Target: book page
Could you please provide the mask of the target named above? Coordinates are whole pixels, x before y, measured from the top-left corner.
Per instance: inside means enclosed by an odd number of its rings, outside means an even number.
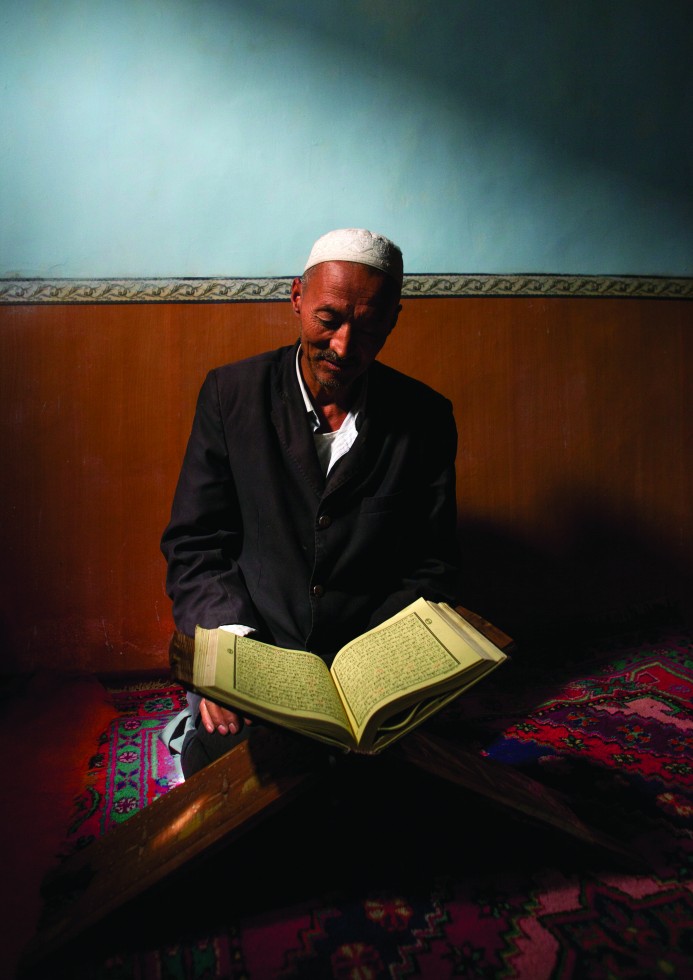
[[[433,604],[434,611],[463,638],[475,651],[481,658],[497,661],[507,660],[507,655],[446,603],[442,602]]]
[[[324,662],[315,654],[294,650],[287,650],[242,637],[220,635],[217,662],[216,686],[226,691],[230,699],[236,692],[245,703],[267,707],[271,712],[308,717],[326,717],[349,730],[350,726],[328,669]]]
[[[424,599],[417,609],[388,624],[370,631],[344,647],[336,656],[332,666],[332,673],[357,729],[361,729],[368,717],[377,706],[404,692],[423,686],[430,681],[438,681],[460,669],[460,661],[432,632],[430,611]]]

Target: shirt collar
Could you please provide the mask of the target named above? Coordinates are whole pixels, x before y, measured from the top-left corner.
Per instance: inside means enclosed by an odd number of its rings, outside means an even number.
[[[302,395],[306,411],[310,417],[311,428],[314,432],[319,429],[321,423],[312,401],[304,380],[300,366],[300,360],[302,356],[302,349],[300,343],[297,348],[295,365],[297,378]],[[359,390],[355,401],[347,417],[352,416],[357,428],[360,426],[361,418],[365,404],[367,384],[367,375],[363,374]]]

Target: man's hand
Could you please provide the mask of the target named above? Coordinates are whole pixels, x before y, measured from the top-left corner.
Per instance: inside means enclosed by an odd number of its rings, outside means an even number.
[[[216,730],[220,735],[238,734],[245,724],[252,725],[252,719],[242,717],[241,715],[208,699],[204,698],[200,703],[200,713],[202,722],[207,732],[211,734]]]

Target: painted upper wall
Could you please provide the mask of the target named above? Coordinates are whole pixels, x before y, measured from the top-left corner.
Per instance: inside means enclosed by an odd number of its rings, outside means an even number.
[[[435,0],[49,0],[8,0],[0,4],[0,124],[0,277],[285,276],[298,272],[315,237],[331,227],[359,224],[385,233],[402,245],[407,272],[693,275],[693,5],[684,0]]]

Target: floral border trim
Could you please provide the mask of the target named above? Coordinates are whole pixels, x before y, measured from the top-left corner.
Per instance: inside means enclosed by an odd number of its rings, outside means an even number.
[[[655,298],[693,298],[693,278],[677,278],[626,276],[594,276],[535,274],[496,275],[468,275],[446,275],[406,276],[403,295],[410,297],[423,296],[481,296],[610,297]]]
[[[66,304],[190,302],[235,302],[287,300],[290,294],[291,278],[153,278],[149,279],[0,279],[0,304]],[[404,277],[403,294],[404,298],[465,297],[473,296],[494,297],[513,296],[693,299],[693,277],[674,278],[629,276],[580,276],[539,274],[497,275],[412,274]]]

